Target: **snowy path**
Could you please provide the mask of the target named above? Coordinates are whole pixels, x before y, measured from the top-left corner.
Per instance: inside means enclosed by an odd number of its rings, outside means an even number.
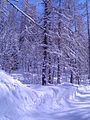
[[[44,113],[38,114],[35,113],[35,114],[34,118],[33,116],[31,120],[35,120],[36,117],[37,119],[38,120],[90,120],[90,107],[85,107],[83,108],[84,107],[77,109],[75,109],[71,110],[73,109],[63,112],[59,112],[61,111],[54,113],[48,114]]]
[[[68,110],[63,109],[65,110],[62,110],[62,113],[60,108],[60,111],[56,111],[49,113],[45,112],[37,113],[39,112],[33,113],[32,118],[31,120],[35,120],[35,116],[37,119],[38,120],[90,120],[90,87],[79,87],[78,90],[77,90],[75,95],[74,98],[70,99],[72,98],[68,99],[64,99],[64,104],[66,101],[66,103],[68,107],[69,108],[65,108]],[[67,96],[64,97],[67,98]],[[66,107],[65,105],[64,107]]]
[[[61,85],[57,86],[45,86],[35,85],[31,85],[28,87],[19,82],[20,81],[15,80],[4,72],[0,71],[0,120],[90,120],[90,86],[77,86],[65,83]]]

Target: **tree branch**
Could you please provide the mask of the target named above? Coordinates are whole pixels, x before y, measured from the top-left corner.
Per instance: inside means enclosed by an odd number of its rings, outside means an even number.
[[[21,13],[30,20],[40,28],[43,30],[46,30],[41,26],[32,18],[23,11],[18,7],[8,0],[7,0],[10,4],[11,5]]]

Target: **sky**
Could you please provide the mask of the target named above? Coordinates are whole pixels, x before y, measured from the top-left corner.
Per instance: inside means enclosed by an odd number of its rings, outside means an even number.
[[[38,1],[38,11],[39,13],[42,12],[43,9],[42,0],[30,0],[31,5],[32,4],[35,4],[36,5]],[[18,4],[20,8],[21,5],[21,0],[18,0]],[[85,2],[87,0],[80,0],[81,3]],[[17,0],[10,0],[15,3],[17,3],[15,1]],[[89,7],[90,5],[90,0],[88,0],[88,1]],[[90,11],[90,7],[89,8]]]
[[[34,0],[30,0],[31,5],[32,4],[35,4],[36,6],[37,2],[38,1],[38,11],[41,12],[42,12],[43,7],[42,4],[42,0]],[[18,4],[20,8],[21,6],[21,0],[18,0]],[[17,2],[15,0],[11,0],[12,2],[16,4]]]

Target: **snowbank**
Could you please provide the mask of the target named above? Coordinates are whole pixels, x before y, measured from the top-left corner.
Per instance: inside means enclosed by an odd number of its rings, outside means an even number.
[[[4,72],[2,71],[0,71],[0,120],[34,120],[30,117],[37,114],[34,113],[42,113],[40,112],[51,113],[57,111],[62,111],[67,110],[70,108],[70,104],[72,107],[71,101],[72,103],[78,100],[75,98],[77,98],[81,90],[82,92],[83,88],[84,87],[80,87],[78,90],[78,87],[74,86],[73,86],[70,84],[65,83],[61,85],[55,86],[44,86],[36,85],[38,86],[32,85],[31,85],[28,87],[17,80],[15,80]],[[90,92],[87,89],[89,88],[86,88],[86,91]],[[85,88],[84,91],[85,93]]]

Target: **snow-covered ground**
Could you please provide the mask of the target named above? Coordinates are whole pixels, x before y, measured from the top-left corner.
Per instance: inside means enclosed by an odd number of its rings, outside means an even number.
[[[61,85],[54,86],[50,86],[32,85],[28,85],[30,86],[24,85],[19,81],[15,79],[15,80],[4,72],[2,71],[0,71],[0,120],[90,120],[90,86],[81,86],[73,85],[66,83],[61,84]]]

